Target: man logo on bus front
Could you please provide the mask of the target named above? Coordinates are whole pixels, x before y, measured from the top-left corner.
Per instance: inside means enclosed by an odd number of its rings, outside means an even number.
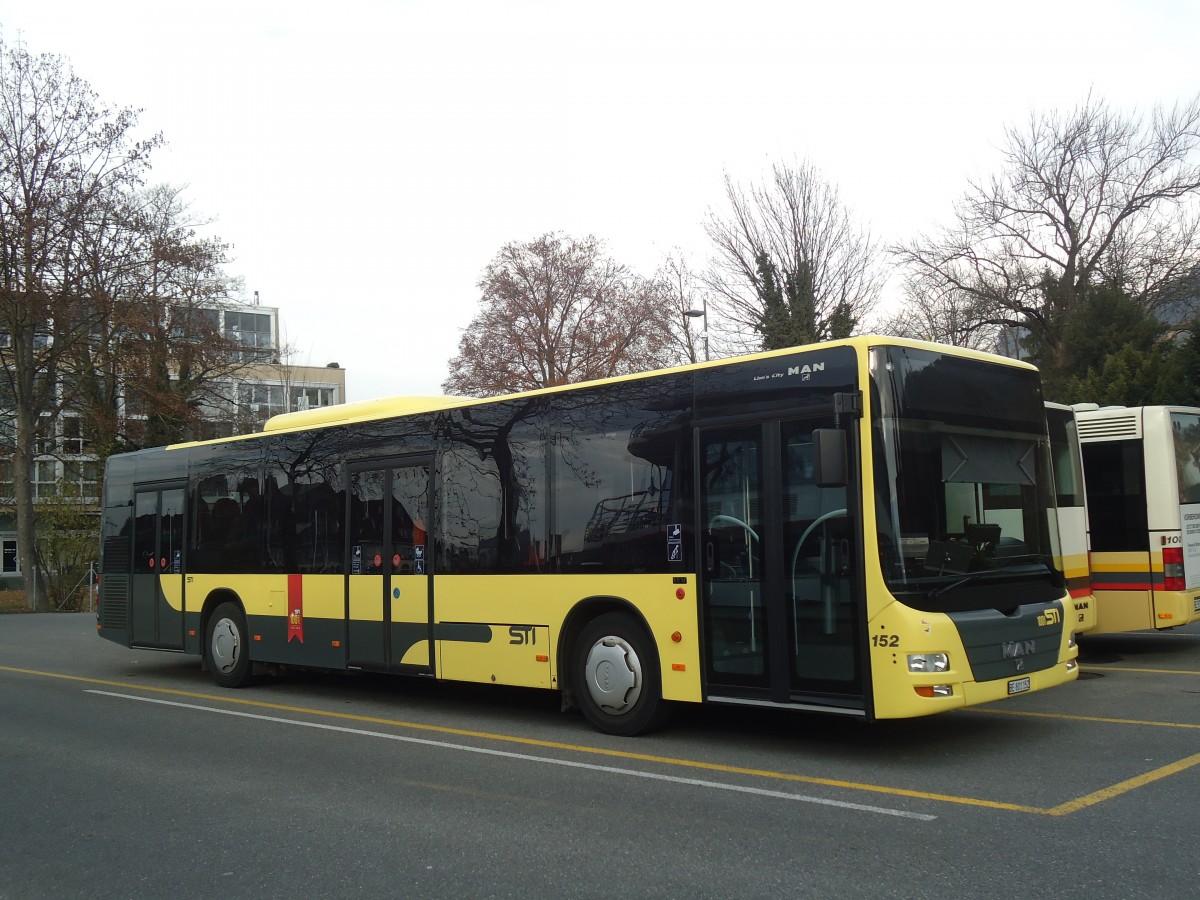
[[[1003,658],[1010,659],[1014,659],[1034,654],[1036,650],[1036,642],[1032,640],[1014,641],[1001,643],[1000,647],[1001,649]]]

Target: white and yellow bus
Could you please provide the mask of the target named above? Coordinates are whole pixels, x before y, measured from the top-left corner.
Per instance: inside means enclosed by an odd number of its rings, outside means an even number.
[[[109,459],[105,479],[99,633],[121,645],[196,653],[218,684],[236,688],[261,669],[295,666],[374,671],[557,690],[601,731],[630,736],[655,726],[674,703],[743,704],[880,719],[924,715],[1056,686],[1077,677],[1069,592],[1055,565],[1051,463],[1039,376],[1028,364],[961,349],[888,338],[859,338],[485,400],[443,397],[382,401],[276,416],[259,435],[146,450]]]
[[[1064,574],[1073,605],[1070,624],[1077,635],[1095,628],[1096,611],[1092,596],[1088,536],[1088,519],[1081,449],[1073,407],[1048,401],[1045,406],[1054,472],[1056,503],[1055,514],[1060,543],[1060,569]]]
[[[1200,621],[1200,409],[1174,406],[1098,407],[1093,403],[1074,406],[1083,456],[1088,510],[1092,590],[1097,609],[1094,633],[1171,628]]]

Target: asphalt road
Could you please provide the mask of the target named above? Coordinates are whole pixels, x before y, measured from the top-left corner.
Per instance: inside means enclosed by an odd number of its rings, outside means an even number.
[[[684,709],[663,732],[631,740],[598,735],[551,694],[372,677],[294,673],[233,692],[215,687],[192,656],[126,650],[98,638],[91,615],[0,615],[0,898],[604,897],[937,897],[1192,898],[1200,881],[1197,841],[1200,799],[1200,629],[1094,638],[1083,645],[1084,675],[1056,690],[928,719],[867,725],[826,717],[704,708]]]

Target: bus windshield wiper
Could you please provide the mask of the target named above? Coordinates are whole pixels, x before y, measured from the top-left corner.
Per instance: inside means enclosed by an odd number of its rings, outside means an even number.
[[[984,569],[969,573],[947,584],[942,585],[931,590],[928,595],[931,600],[936,599],[948,592],[970,582],[978,580],[985,576],[997,574],[997,570],[991,569]]]
[[[953,581],[930,590],[928,596],[931,600],[940,597],[946,593],[963,585],[980,579],[986,576],[997,575],[1001,576],[1023,574],[1028,575],[1033,574],[1028,570],[1028,566],[1019,568],[1009,565],[993,568],[982,569],[965,574]],[[1035,558],[1034,564],[1038,566],[1040,574],[1054,571],[1040,560]]]

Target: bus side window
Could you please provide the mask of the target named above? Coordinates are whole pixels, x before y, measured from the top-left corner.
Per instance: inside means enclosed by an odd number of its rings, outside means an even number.
[[[1083,445],[1083,452],[1093,550],[1101,552],[1149,550],[1144,471],[1141,440],[1087,443]]]

